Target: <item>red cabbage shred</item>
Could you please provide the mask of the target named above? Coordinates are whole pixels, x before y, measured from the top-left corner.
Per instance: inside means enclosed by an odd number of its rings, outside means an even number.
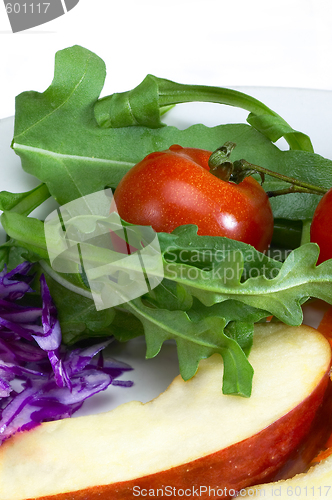
[[[127,364],[103,357],[103,349],[108,346],[111,340],[87,347],[70,349],[61,344],[61,330],[56,311],[44,275],[40,277],[42,307],[27,307],[19,304],[19,300],[23,298],[25,294],[33,291],[30,286],[33,277],[30,273],[33,264],[24,262],[8,273],[5,267],[0,274],[0,444],[16,432],[31,429],[42,422],[71,417],[74,412],[78,410],[86,399],[112,385],[127,387],[133,386],[131,381],[116,380],[125,372],[132,369]]]

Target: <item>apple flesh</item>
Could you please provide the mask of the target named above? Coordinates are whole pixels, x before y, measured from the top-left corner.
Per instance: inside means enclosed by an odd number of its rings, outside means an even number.
[[[30,431],[16,434],[0,447],[0,484],[1,500],[117,500],[132,499],[139,496],[178,498],[182,496],[189,498],[213,498],[213,489],[216,497],[226,498],[245,487],[265,481],[283,467],[288,458],[308,434],[328,387],[331,358],[330,345],[322,335],[310,327],[290,327],[279,324],[264,324],[256,326],[250,359],[255,371],[252,396],[248,398],[223,395],[221,389],[223,366],[219,354],[201,362],[197,374],[185,383],[180,376],[176,377],[167,390],[155,399],[145,404],[135,401],[120,406],[110,412],[46,423]]]

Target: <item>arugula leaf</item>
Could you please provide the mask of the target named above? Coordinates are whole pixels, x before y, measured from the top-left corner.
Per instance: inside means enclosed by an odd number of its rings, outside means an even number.
[[[310,297],[318,297],[332,304],[332,291],[330,285],[332,278],[332,262],[326,262],[317,267],[318,247],[314,244],[306,244],[291,252],[284,263],[259,252],[249,245],[225,238],[197,235],[197,226],[182,226],[170,234],[162,233],[158,235],[164,261],[165,279],[145,296],[121,305],[116,309],[108,309],[97,312],[90,293],[80,274],[61,275],[53,270],[48,278],[50,289],[57,307],[65,342],[71,343],[91,337],[115,335],[119,340],[124,341],[144,333],[147,344],[147,357],[156,356],[165,340],[176,339],[181,374],[186,380],[195,374],[200,359],[207,357],[216,352],[223,357],[225,365],[223,384],[223,392],[248,396],[251,389],[252,373],[247,358],[251,347],[254,324],[271,314],[288,324],[297,325],[302,322],[302,304]],[[32,233],[36,252],[42,255],[46,250],[42,221],[5,211],[2,216],[5,224],[12,219],[18,220],[21,231],[15,234],[22,239],[16,245],[24,247],[26,234]],[[96,264],[102,264],[103,252],[95,252]],[[47,264],[42,263],[43,269],[48,272]]]
[[[22,215],[27,215],[44,202],[50,195],[46,185],[42,184],[27,192],[19,193],[11,193],[7,191],[0,191],[0,210],[5,211],[11,211],[16,212]]]
[[[183,130],[168,126],[153,129],[146,126],[135,126],[116,128],[101,128],[95,119],[94,110],[104,83],[105,75],[105,66],[100,58],[88,50],[78,46],[62,50],[56,54],[54,80],[45,93],[25,92],[17,97],[13,149],[21,157],[23,169],[44,183],[53,197],[61,204],[102,189],[106,186],[115,188],[122,177],[132,166],[154,151],[167,149],[171,145],[177,143],[183,146],[196,147],[213,151],[226,142],[231,141],[237,144],[231,160],[244,159],[250,162],[287,175],[309,180],[314,177],[315,184],[328,188],[332,183],[332,162],[312,153],[303,151],[280,151],[269,139],[249,125],[243,124],[222,125],[211,128],[198,124]],[[319,198],[314,195],[294,195],[272,200],[275,217],[306,219],[311,217]],[[274,180],[266,179],[264,186],[269,192],[276,184]]]
[[[332,261],[327,261],[316,267],[319,251],[318,245],[312,243],[308,243],[292,251],[279,269],[277,264],[273,271],[273,267],[266,273],[260,269],[256,276],[242,279],[245,269],[243,259],[240,251],[234,252],[232,258],[220,263],[211,270],[207,271],[196,268],[195,280],[190,266],[184,264],[172,263],[169,272],[174,280],[180,283],[193,296],[197,298],[207,307],[231,299],[236,300],[255,308],[264,310],[275,316],[280,320],[291,325],[300,325],[303,319],[302,306],[311,296],[332,303],[332,292],[331,288],[332,274]]]
[[[25,216],[15,212],[9,211],[3,211],[0,218],[3,227],[9,237],[18,242],[19,246],[24,248],[41,259],[48,259],[48,255],[44,231],[44,226],[43,222],[35,218]]]
[[[40,259],[35,255],[35,253],[30,251],[26,248],[21,247],[16,240],[8,239],[5,243],[0,246],[0,269],[3,269],[5,265],[8,271],[12,270],[22,263],[28,261],[32,263],[36,262]]]
[[[273,142],[275,142],[283,136],[290,145],[291,143],[292,149],[313,152],[312,144],[308,136],[300,132],[296,131],[285,122],[281,117],[270,114],[259,114],[250,113],[246,120],[256,129],[261,132]]]
[[[150,291],[148,295],[148,300],[151,305],[165,309],[171,310],[176,310],[187,311],[191,309],[193,304],[193,299],[191,295],[187,293],[186,289],[177,283],[171,280],[163,279],[159,286]]]
[[[249,245],[225,238],[197,235],[197,226],[180,226],[172,234],[158,233],[164,264],[164,279],[160,285],[145,296],[118,306],[122,314],[111,308],[97,313],[90,292],[80,274],[62,275],[52,270],[50,288],[60,312],[60,320],[66,342],[72,343],[90,337],[114,334],[120,340],[127,340],[144,332],[147,343],[147,357],[156,356],[165,340],[176,339],[181,374],[186,380],[195,374],[200,359],[207,357],[216,351],[223,357],[225,365],[223,388],[224,393],[250,395],[252,377],[246,356],[250,353],[254,324],[271,314],[287,324],[298,325],[302,322],[302,304],[310,297],[316,297],[332,303],[332,291],[330,285],[332,278],[332,262],[326,262],[317,267],[318,247],[314,244],[303,245],[290,253],[284,263],[259,252]],[[41,258],[47,254],[43,222],[11,212],[6,211],[1,215],[5,227],[12,238],[18,238],[18,246],[34,250]],[[97,266],[103,264],[104,250],[96,247],[91,252]],[[15,221],[15,231],[11,232],[10,221]],[[95,218],[91,215],[91,224],[95,224]]]
[[[217,237],[198,235],[198,227],[195,225],[185,225],[177,228],[171,233],[158,233],[158,237],[162,254],[165,261],[165,266],[172,275],[172,264],[184,265],[188,264],[192,267],[203,269],[206,271],[216,270],[216,266],[220,263],[226,263],[232,260],[238,256],[243,262],[244,268],[243,272],[244,276],[254,276],[263,272],[270,275],[281,267],[281,262],[275,260],[279,250],[271,250],[271,254],[275,254],[273,259],[266,254],[260,252],[250,245],[224,237]]]
[[[177,104],[189,102],[209,102],[234,106],[250,111],[247,121],[273,142],[284,136],[291,148],[313,152],[313,148],[309,137],[301,132],[295,130],[280,116],[261,102],[251,96],[232,89],[199,85],[180,84],[170,80],[158,78],[152,75],[147,75],[145,79],[135,88],[129,91],[106,96],[98,101],[95,106],[95,115],[100,127],[121,127],[142,125],[152,128],[157,128],[163,126],[160,116],[164,107],[173,106]]]
[[[192,321],[185,311],[172,311],[164,309],[151,308],[144,304],[141,297],[125,304],[124,307],[140,319],[143,325],[147,346],[147,358],[151,358],[157,355],[165,341],[172,339],[176,340],[180,371],[183,378],[187,380],[195,375],[200,360],[208,357],[217,352],[222,356],[224,363],[223,392],[229,394],[236,394],[249,397],[251,393],[253,370],[244,353],[237,342],[223,333],[225,320],[219,317],[209,316],[197,322]]]
[[[91,337],[115,335],[121,342],[145,333],[148,357],[156,356],[165,340],[176,340],[181,374],[186,380],[194,375],[200,360],[218,352],[224,360],[223,392],[250,396],[253,371],[247,359],[252,343],[254,323],[272,315],[289,324],[300,324],[302,320],[301,305],[311,296],[321,298],[332,304],[332,263],[328,262],[316,267],[318,248],[313,244],[304,245],[290,254],[283,264],[275,255],[263,255],[248,245],[224,238],[198,236],[196,226],[182,226],[170,234],[158,234],[164,265],[164,281],[146,295],[116,307],[97,312],[83,274],[61,275],[47,268],[48,255],[43,223],[26,215],[51,194],[61,205],[109,186],[115,188],[125,173],[135,164],[151,152],[166,149],[174,143],[213,151],[228,141],[237,143],[231,161],[243,159],[273,171],[327,188],[332,185],[332,161],[311,152],[311,141],[304,135],[294,130],[275,113],[251,97],[223,89],[222,93],[225,104],[238,105],[249,110],[248,124],[232,124],[209,128],[199,124],[184,130],[162,125],[160,111],[180,98],[168,91],[177,85],[182,98],[188,87],[151,76],[139,86],[139,96],[132,91],[129,98],[119,93],[99,101],[106,74],[104,62],[93,53],[81,47],[75,46],[56,53],[54,80],[44,93],[26,92],[17,97],[14,139],[12,146],[21,159],[23,168],[43,183],[28,193],[0,193],[1,221],[10,239],[0,248],[0,261],[14,262],[26,256],[31,261],[40,260],[58,308],[65,341],[71,343]],[[320,196],[307,194],[290,194],[271,200],[274,216],[284,220],[310,220]],[[117,119],[132,119],[128,103],[135,105],[135,113],[139,111],[139,125],[108,128],[114,117],[107,107],[110,102],[117,105]],[[267,177],[263,186],[268,191],[285,188],[285,183]],[[293,150],[281,151],[271,143],[283,135]],[[97,266],[105,256],[102,250],[92,253]],[[201,90],[211,102],[216,88]],[[187,101],[196,100],[193,94],[185,96]]]
[[[108,327],[110,332],[115,338],[121,342],[125,342],[130,340],[136,337],[144,335],[144,330],[143,326],[141,322],[137,317],[125,310],[121,310],[118,308],[114,310],[115,314],[112,322]]]
[[[92,299],[86,296],[79,295],[70,290],[65,288],[58,282],[53,279],[47,272],[47,269],[44,265],[41,270],[45,275],[53,300],[56,305],[58,312],[58,318],[60,322],[63,340],[67,344],[71,344],[79,340],[83,340],[87,338],[110,336],[111,334],[108,327],[115,317],[115,310],[110,308],[102,311],[97,311]],[[76,286],[79,286],[78,277],[76,275]],[[85,286],[81,281],[81,287]]]
[[[224,319],[226,323],[224,331],[227,336],[234,339],[240,346],[248,357],[253,343],[254,323],[266,318],[269,314],[268,312],[263,310],[252,307],[232,299],[206,307],[195,298],[194,307],[187,312],[190,318],[196,321],[208,316],[216,316]]]

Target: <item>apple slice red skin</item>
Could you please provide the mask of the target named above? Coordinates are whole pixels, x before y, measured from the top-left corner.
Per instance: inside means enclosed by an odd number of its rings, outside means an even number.
[[[96,485],[82,490],[40,497],[26,500],[133,500],[133,498],[160,498],[161,490],[169,487],[167,498],[174,499],[184,498],[191,499],[231,498],[235,492],[254,485],[269,481],[286,462],[294,450],[308,435],[316,414],[323,401],[330,379],[328,370],[313,392],[303,401],[288,413],[258,433],[253,436],[210,455],[205,456],[193,461],[164,471],[127,481],[104,485]],[[160,494],[155,497],[149,495],[149,490],[159,490]],[[202,486],[206,491],[199,490]],[[216,492],[214,496],[212,489]]]

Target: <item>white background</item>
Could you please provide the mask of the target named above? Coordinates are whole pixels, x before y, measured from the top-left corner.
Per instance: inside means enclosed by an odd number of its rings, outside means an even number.
[[[54,54],[58,50],[77,43],[95,52],[106,61],[108,75],[103,94],[127,90],[134,87],[149,73],[184,83],[196,83],[223,86],[261,86],[307,88],[332,90],[332,0],[231,0],[80,0],[77,6],[66,14],[44,25],[13,35],[2,1],[0,5],[0,118],[13,115],[15,95],[25,90],[43,91],[50,84],[53,74]]]

